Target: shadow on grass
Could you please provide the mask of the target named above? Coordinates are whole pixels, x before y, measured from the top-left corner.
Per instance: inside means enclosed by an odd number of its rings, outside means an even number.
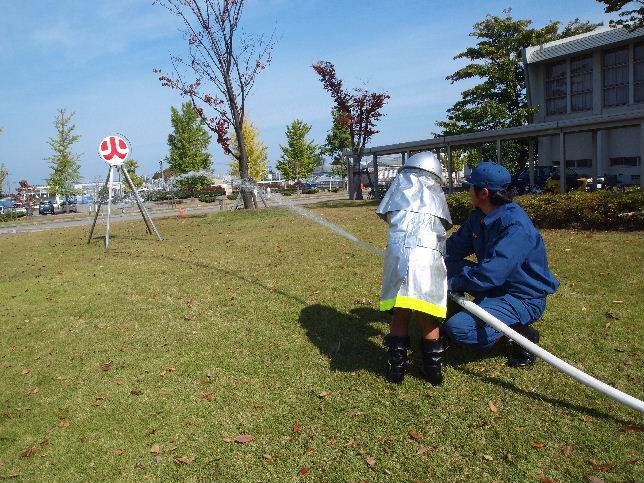
[[[379,311],[369,307],[358,307],[353,309],[348,313],[342,312],[333,307],[317,304],[305,307],[300,313],[299,322],[306,331],[308,337],[318,348],[321,353],[329,358],[331,371],[355,372],[361,370],[367,370],[378,375],[385,376],[386,362],[385,350],[380,345],[369,339],[382,336],[382,333],[370,324],[386,321],[386,315]]]
[[[207,263],[196,260],[187,260],[171,256],[165,256],[164,259],[178,262],[182,265],[186,265],[206,270],[210,272],[216,272],[226,277],[230,277],[249,285],[253,285],[261,288],[267,291],[274,293],[292,300],[303,305],[306,303],[304,300],[294,295],[277,288],[269,286],[258,281],[258,280],[245,277],[235,272],[217,267]]]
[[[627,421],[593,408],[588,407],[550,397],[538,392],[526,390],[519,387],[509,381],[475,372],[458,364],[453,368],[466,375],[478,379],[486,383],[495,385],[521,396],[529,398],[536,401],[543,402],[596,418],[615,422],[623,426],[634,423],[631,421]],[[516,369],[507,369],[510,370],[518,370]]]

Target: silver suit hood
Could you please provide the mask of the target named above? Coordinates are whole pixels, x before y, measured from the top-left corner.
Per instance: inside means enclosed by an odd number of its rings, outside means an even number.
[[[403,210],[434,215],[444,220],[451,226],[452,222],[443,191],[438,181],[433,176],[418,169],[404,169],[399,171],[391,186],[383,198],[376,212],[382,218],[386,220],[387,213]]]

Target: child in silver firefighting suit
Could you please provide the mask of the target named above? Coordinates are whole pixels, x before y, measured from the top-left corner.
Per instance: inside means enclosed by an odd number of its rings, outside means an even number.
[[[447,305],[447,274],[443,257],[448,230],[452,225],[445,197],[441,187],[442,166],[434,153],[423,152],[411,156],[400,170],[379,206],[376,212],[389,223],[388,245],[385,256],[380,311],[393,311],[390,332],[385,341],[389,354],[388,380],[397,384],[403,381],[407,365],[407,351],[409,347],[409,323],[414,312],[422,333],[423,375],[434,386],[442,383],[442,354],[444,349],[439,330],[439,320],[445,318]]]

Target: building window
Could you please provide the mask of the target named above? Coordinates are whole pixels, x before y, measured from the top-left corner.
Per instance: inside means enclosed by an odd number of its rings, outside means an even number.
[[[592,167],[592,160],[590,159],[583,159],[571,160],[567,159],[566,162],[566,167],[569,168],[588,168]]]
[[[628,48],[620,48],[612,50],[605,51],[603,58],[603,103],[605,107],[624,105],[628,103],[628,89],[629,85],[628,78]]]
[[[634,95],[634,102],[644,102],[644,43],[634,44],[633,53],[633,61]]]
[[[574,112],[581,111],[592,110],[593,79],[592,78],[593,71],[592,56],[588,56],[580,57],[571,59],[571,110]]]
[[[609,162],[611,167],[620,166],[624,166],[635,167],[640,166],[640,156],[632,156],[630,157],[613,157],[609,158]]]
[[[546,65],[545,88],[545,92],[546,114],[558,114],[567,112],[567,98],[566,61],[555,63]]]

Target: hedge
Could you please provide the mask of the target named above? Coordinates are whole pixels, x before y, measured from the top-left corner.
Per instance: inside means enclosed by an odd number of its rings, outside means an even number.
[[[26,216],[26,213],[22,212],[5,212],[7,213],[0,214],[0,222],[6,222],[15,220],[22,217]]]
[[[638,189],[624,192],[608,191],[582,192],[571,192],[563,195],[557,194],[543,194],[525,195],[515,198],[516,202],[524,208],[538,228],[562,228],[585,229],[614,230],[644,230],[644,192]],[[467,217],[472,209],[467,191],[446,196],[453,222],[460,225]]]

